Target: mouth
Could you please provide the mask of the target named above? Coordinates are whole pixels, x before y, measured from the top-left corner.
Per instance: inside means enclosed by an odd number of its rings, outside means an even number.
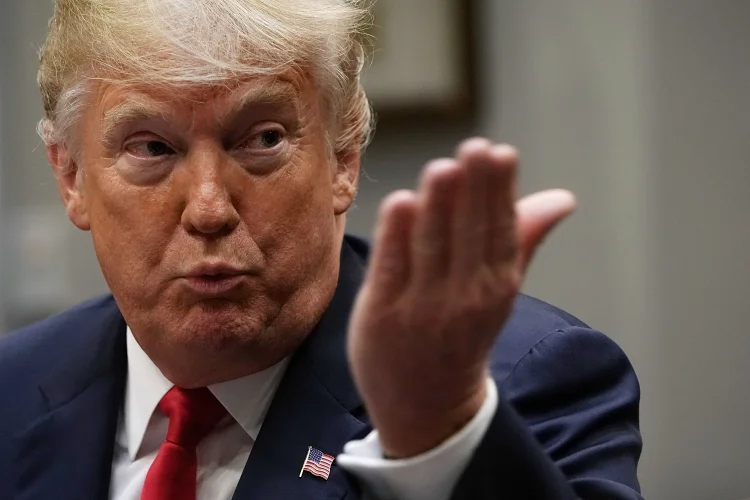
[[[182,280],[185,286],[194,294],[205,297],[215,297],[224,295],[241,286],[250,277],[247,271],[232,267],[220,264],[202,265],[195,268],[190,272],[186,274]]]
[[[247,274],[205,274],[201,275],[193,275],[185,277],[183,281],[188,288],[194,293],[201,296],[214,297],[223,295],[241,286],[248,278]]]

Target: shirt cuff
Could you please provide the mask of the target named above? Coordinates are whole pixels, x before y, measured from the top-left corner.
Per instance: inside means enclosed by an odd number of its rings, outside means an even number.
[[[337,457],[338,464],[353,474],[363,483],[365,490],[379,500],[448,500],[457,482],[483,438],[495,414],[498,403],[497,388],[493,378],[487,377],[487,396],[481,408],[471,421],[457,433],[437,447],[422,454],[406,459],[385,459],[377,430],[373,430],[365,439],[350,442],[345,445],[344,452]]]

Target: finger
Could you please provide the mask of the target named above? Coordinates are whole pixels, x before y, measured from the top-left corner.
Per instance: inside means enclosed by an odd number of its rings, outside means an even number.
[[[516,193],[516,179],[518,160],[517,150],[510,145],[493,145],[490,154],[493,166],[491,182],[489,183],[491,195],[488,208],[490,233],[488,239],[487,253],[489,262],[496,270],[508,265],[516,265],[518,253],[517,222],[515,209]]]
[[[448,265],[451,252],[452,217],[461,173],[455,159],[439,159],[428,164],[422,176],[418,197],[418,209],[414,225],[412,241],[412,274],[414,282],[424,285],[444,278],[448,270]]]
[[[456,157],[459,168],[463,170],[464,181],[459,188],[453,220],[454,226],[451,260],[452,270],[456,275],[465,279],[471,279],[474,271],[480,268],[485,262],[490,217],[488,212],[489,186],[493,176],[493,166],[490,156],[491,142],[485,139],[469,139],[459,147]]]
[[[375,233],[375,240],[371,260],[368,268],[367,279],[369,283],[373,285],[372,291],[381,296],[387,297],[397,294],[405,287],[410,275],[410,267],[411,235],[417,208],[417,202],[415,193],[407,190],[403,190],[391,193],[381,204],[380,211]]]
[[[540,244],[553,228],[574,211],[576,204],[575,196],[570,192],[560,189],[539,192],[525,197],[517,202],[516,207],[518,222],[518,233],[521,265],[524,272]]]

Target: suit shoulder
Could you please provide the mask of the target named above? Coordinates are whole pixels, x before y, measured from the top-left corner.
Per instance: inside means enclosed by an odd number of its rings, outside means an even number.
[[[498,388],[500,401],[491,425],[460,485],[464,498],[479,498],[482,492],[509,491],[514,498],[529,493],[528,477],[535,474],[541,487],[534,492],[534,498],[640,498],[637,476],[637,465],[642,447],[639,425],[640,390],[636,375],[626,355],[612,340],[568,314],[538,300],[523,296],[518,299],[513,313],[494,348],[492,360],[492,374]],[[500,469],[512,472],[492,476],[499,460],[505,464]]]
[[[112,296],[104,296],[87,301],[55,315],[0,337],[0,380],[7,380],[23,374],[27,376],[32,375],[35,369],[46,366],[55,358],[59,358],[69,347],[74,347],[78,336],[86,332],[85,324],[111,312],[116,305]]]
[[[8,403],[0,406],[0,449],[4,439],[23,429],[48,411],[50,393],[45,391],[45,387],[56,389],[53,393],[64,398],[72,397],[92,379],[105,370],[101,367],[116,366],[116,359],[106,354],[113,352],[112,341],[119,341],[119,336],[111,334],[124,328],[124,321],[114,300],[111,296],[91,300],[39,322],[23,328],[0,339],[0,399]]]
[[[558,308],[538,299],[525,295],[519,295],[515,303],[514,308],[493,348],[491,363],[493,374],[498,382],[502,382],[513,370],[517,364],[539,344],[550,336],[574,330],[586,331],[608,340],[604,335],[589,328],[584,322],[572,315]]]

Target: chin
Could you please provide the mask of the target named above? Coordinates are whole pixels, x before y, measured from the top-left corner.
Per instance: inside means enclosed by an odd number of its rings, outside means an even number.
[[[257,310],[242,310],[238,307],[225,310],[216,310],[212,308],[201,308],[197,310],[193,309],[185,318],[185,341],[191,338],[201,344],[206,348],[214,347],[218,349],[239,344],[252,344],[263,343],[269,321],[268,314]]]
[[[203,301],[192,306],[174,326],[165,328],[173,341],[185,345],[193,345],[207,351],[221,351],[242,346],[261,345],[269,341],[267,333],[267,328],[269,321],[269,311],[260,310],[256,307],[242,307],[238,304],[226,301]]]

